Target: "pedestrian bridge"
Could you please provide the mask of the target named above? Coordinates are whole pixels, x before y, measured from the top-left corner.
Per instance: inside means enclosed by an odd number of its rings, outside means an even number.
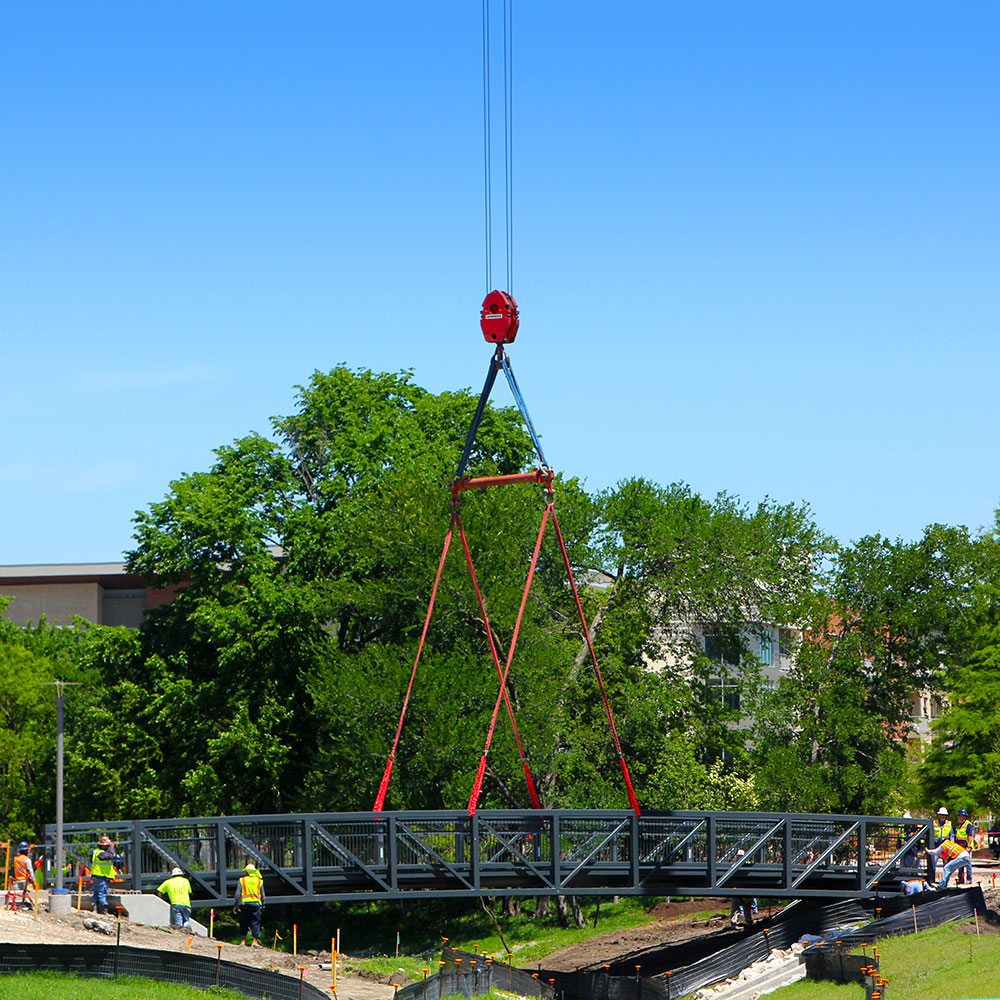
[[[64,824],[64,857],[71,866],[68,888],[104,833],[120,844],[123,888],[153,890],[176,865],[191,879],[195,905],[220,905],[231,898],[244,865],[252,861],[263,874],[268,903],[317,901],[495,896],[608,895],[762,896],[782,898],[854,898],[898,894],[900,877],[916,873],[916,849],[931,839],[931,822],[907,818],[731,812],[576,810],[481,810],[470,816],[464,810],[231,816]],[[47,856],[54,855],[55,826],[46,826]]]

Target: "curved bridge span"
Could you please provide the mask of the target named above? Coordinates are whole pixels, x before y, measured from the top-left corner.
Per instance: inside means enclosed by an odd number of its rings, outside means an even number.
[[[635,812],[622,810],[481,810],[470,816],[465,810],[447,811],[282,814],[65,824],[64,857],[75,864],[87,864],[98,838],[106,833],[119,843],[125,888],[152,890],[174,866],[181,867],[191,880],[195,905],[219,905],[231,898],[244,865],[252,861],[263,874],[269,903],[314,901],[528,895],[660,895],[854,898],[898,894],[900,878],[917,874],[916,850],[931,839],[931,822],[907,818],[729,812]],[[55,826],[46,826],[47,843],[54,844]]]

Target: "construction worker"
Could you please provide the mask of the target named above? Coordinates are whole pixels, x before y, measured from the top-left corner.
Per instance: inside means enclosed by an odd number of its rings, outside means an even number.
[[[949,814],[947,808],[943,806],[938,809],[933,825],[933,830],[934,842],[932,846],[938,846],[945,840],[952,836],[952,825],[949,819]],[[929,855],[930,866],[929,873],[931,881],[937,879],[936,868],[936,859],[933,855]]]
[[[969,820],[967,811],[963,808],[958,811],[954,834],[954,841],[970,852],[970,861],[968,865],[960,869],[958,875],[958,884],[972,883],[971,851],[975,832],[974,824]]]
[[[170,907],[170,929],[191,930],[190,922],[191,908],[190,902],[191,888],[190,882],[179,867],[175,867],[171,870],[170,877],[158,886],[157,893],[168,900]]]
[[[244,874],[239,880],[235,896],[234,912],[238,915],[240,926],[240,943],[245,944],[248,930],[252,935],[252,947],[260,947],[259,939],[265,898],[262,875],[250,861],[244,868]]]
[[[15,906],[20,905],[26,905],[31,906],[35,888],[33,864],[30,855],[30,845],[23,841],[18,844],[13,864],[13,890],[15,901],[18,894],[20,894],[20,903],[15,902]]]
[[[908,896],[922,893],[928,891],[930,887],[927,881],[923,879],[910,879],[901,881],[901,890]]]
[[[116,874],[114,865],[116,858],[114,842],[106,835],[100,838],[97,846],[92,852],[90,865],[92,878],[94,912],[104,914],[108,913],[108,892],[109,882]]]
[[[949,818],[949,813],[947,808],[943,806],[939,808],[933,826],[933,831],[935,839],[935,847],[944,840],[952,838],[953,830],[952,824]]]
[[[946,888],[952,874],[962,866],[971,860],[969,851],[950,839],[946,839],[937,847],[925,849],[926,855],[933,858],[940,857],[944,865],[942,876],[936,887],[940,890]]]

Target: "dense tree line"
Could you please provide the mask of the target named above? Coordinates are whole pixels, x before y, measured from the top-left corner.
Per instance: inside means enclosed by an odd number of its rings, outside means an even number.
[[[0,823],[14,836],[35,832],[53,815],[54,695],[44,684],[57,676],[83,682],[67,699],[66,819],[370,808],[397,723],[451,506],[450,485],[476,401],[468,392],[432,394],[414,385],[409,375],[336,369],[299,388],[295,414],[273,420],[270,437],[254,433],[220,449],[210,470],[183,476],[135,519],[135,547],[126,562],[153,585],[178,587],[175,601],[151,611],[141,629],[0,625]],[[1000,806],[1000,605],[997,533],[934,525],[912,544],[873,536],[844,547],[822,534],[805,504],[745,503],[728,494],[706,500],[681,483],[663,487],[638,477],[595,495],[561,475],[555,485],[557,511],[581,588],[584,609],[640,801],[651,808],[762,808],[880,813],[943,801],[980,811]],[[551,536],[544,543],[507,687],[545,806],[625,806],[620,773],[560,555]],[[498,690],[481,614],[457,543],[446,563],[386,808],[457,808],[465,804]],[[542,507],[538,487],[527,485],[464,494],[461,511],[502,659],[511,637]],[[471,475],[505,474],[530,468],[534,453],[516,410],[489,407],[468,468]],[[735,713],[713,695],[708,681],[717,670],[691,626],[723,639],[741,661],[743,695],[758,720],[751,732],[733,727]],[[770,624],[793,625],[802,636],[792,673],[773,692],[760,685],[748,639]],[[528,802],[509,724],[500,717],[480,805],[519,806]],[[906,734],[910,699],[925,684],[946,689],[952,700],[927,759],[918,762]]]

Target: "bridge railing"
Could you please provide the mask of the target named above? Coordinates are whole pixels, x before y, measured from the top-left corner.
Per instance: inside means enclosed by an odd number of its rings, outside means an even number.
[[[755,813],[650,812],[638,817],[631,811],[597,810],[480,811],[470,818],[465,811],[293,814],[141,820],[129,822],[64,824],[65,854],[72,865],[87,864],[99,837],[106,833],[119,843],[123,871],[132,889],[154,889],[175,865],[189,874],[197,901],[215,905],[231,896],[244,866],[251,862],[262,872],[268,897],[275,902],[468,895],[756,895],[780,897],[851,897],[898,890],[898,877],[916,873],[916,848],[930,839],[930,822],[906,818]],[[51,843],[55,828],[46,827]]]

